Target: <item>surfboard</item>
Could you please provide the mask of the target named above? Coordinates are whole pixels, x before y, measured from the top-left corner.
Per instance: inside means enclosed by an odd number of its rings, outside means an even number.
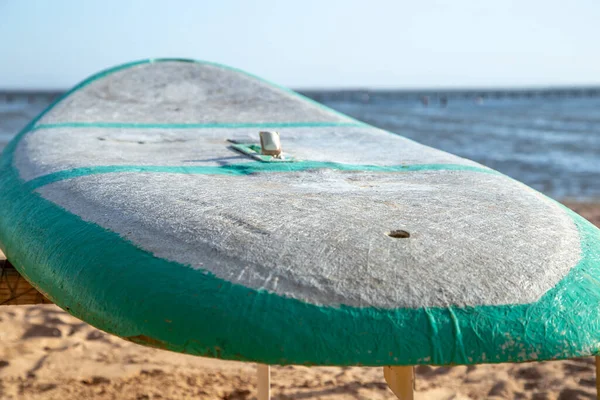
[[[576,214],[525,185],[480,164],[420,144],[331,110],[294,92],[237,69],[208,62],[169,59],[136,62],[109,69],[84,80],[36,118],[7,146],[0,161],[0,246],[14,266],[41,293],[71,314],[105,331],[137,343],[189,354],[272,364],[363,365],[467,364],[552,359],[597,354],[600,341],[600,232]],[[281,153],[265,154],[260,132],[280,141]]]

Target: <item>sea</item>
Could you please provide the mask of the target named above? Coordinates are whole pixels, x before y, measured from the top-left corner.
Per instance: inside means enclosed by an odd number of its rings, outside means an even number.
[[[593,88],[554,90],[434,91],[324,90],[300,91],[306,96],[357,119],[424,144],[476,161],[512,177],[558,200],[600,201],[600,90]],[[11,138],[60,94],[56,92],[13,92],[0,94],[0,148],[6,145]]]

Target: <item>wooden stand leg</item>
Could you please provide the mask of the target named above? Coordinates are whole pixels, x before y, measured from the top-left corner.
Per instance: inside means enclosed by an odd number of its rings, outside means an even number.
[[[600,356],[596,356],[596,398],[600,400]]]
[[[396,396],[401,400],[414,400],[414,370],[412,366],[384,366],[384,377],[389,387]]]
[[[0,305],[14,305],[35,304],[39,304],[43,303],[48,304],[52,303],[34,288],[30,285],[28,281],[24,279],[6,258],[3,252],[0,249]]]
[[[258,394],[257,396],[258,400],[270,400],[270,366],[262,364],[257,364],[257,390]]]

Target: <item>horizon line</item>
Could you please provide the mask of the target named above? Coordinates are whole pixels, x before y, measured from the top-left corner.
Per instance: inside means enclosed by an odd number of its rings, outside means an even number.
[[[442,92],[446,93],[481,92],[517,92],[521,93],[532,92],[557,92],[580,91],[600,91],[600,84],[591,84],[587,85],[575,84],[573,85],[542,85],[520,86],[468,86],[462,87],[458,86],[436,87],[369,87],[365,86],[329,87],[300,87],[290,88],[291,90],[302,93],[303,92],[400,92],[408,94],[417,93],[431,93]],[[5,88],[0,88],[0,95],[13,94],[57,94],[67,92],[70,88],[13,88],[9,87]]]

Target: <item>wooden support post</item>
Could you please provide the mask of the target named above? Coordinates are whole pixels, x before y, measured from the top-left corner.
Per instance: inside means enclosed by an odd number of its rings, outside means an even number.
[[[596,356],[596,398],[599,400],[600,400],[600,356]]]
[[[0,251],[0,305],[15,305],[38,304],[51,304],[53,303],[44,296],[29,284],[10,263],[6,258],[2,251]]]
[[[396,396],[401,400],[414,400],[414,370],[412,366],[383,366],[384,377],[389,387]]]
[[[259,400],[270,400],[270,366],[263,364],[257,364],[257,393],[258,391],[257,398]]]

